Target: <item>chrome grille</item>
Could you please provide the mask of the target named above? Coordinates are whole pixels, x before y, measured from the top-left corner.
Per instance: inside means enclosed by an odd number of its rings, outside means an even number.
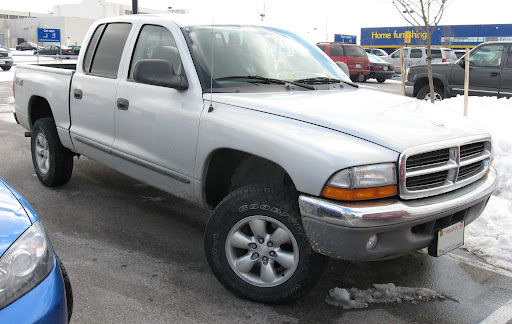
[[[0,52],[0,57],[8,57],[8,53],[6,52]]]
[[[407,149],[401,154],[399,163],[400,195],[402,199],[413,199],[431,196],[454,190],[467,185],[483,177],[489,168],[491,157],[491,143],[488,137],[473,137],[433,144]]]

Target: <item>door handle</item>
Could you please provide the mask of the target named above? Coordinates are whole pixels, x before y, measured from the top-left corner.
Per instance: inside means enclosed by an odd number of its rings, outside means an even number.
[[[83,92],[79,89],[75,89],[74,92],[74,98],[77,99],[82,99]]]
[[[128,110],[129,105],[129,101],[126,99],[122,98],[118,98],[117,101],[117,108],[124,111]]]
[[[489,75],[492,77],[498,77],[501,75],[497,72],[493,72]]]

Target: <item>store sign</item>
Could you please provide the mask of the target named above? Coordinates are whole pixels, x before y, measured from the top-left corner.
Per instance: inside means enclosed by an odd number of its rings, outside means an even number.
[[[60,29],[40,28],[38,28],[38,42],[60,42]]]

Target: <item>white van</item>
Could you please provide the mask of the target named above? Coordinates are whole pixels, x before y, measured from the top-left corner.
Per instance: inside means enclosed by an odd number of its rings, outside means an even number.
[[[427,47],[404,47],[405,68],[417,65],[427,64]],[[444,63],[446,62],[451,63],[456,61],[457,57],[453,50],[448,48],[431,48],[432,58],[432,63]],[[395,51],[387,56],[382,56],[381,58],[386,61],[393,64],[397,73],[401,72],[400,48]]]

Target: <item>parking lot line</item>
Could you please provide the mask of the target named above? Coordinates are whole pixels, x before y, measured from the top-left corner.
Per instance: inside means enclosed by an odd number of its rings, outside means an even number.
[[[512,300],[509,300],[508,302],[499,308],[489,316],[487,318],[480,322],[480,324],[502,324],[509,323],[512,319]]]
[[[504,276],[511,278],[512,278],[512,272],[508,270],[496,267],[492,265],[482,262],[474,260],[458,255],[452,253],[448,253],[443,256],[453,260],[461,262],[475,267],[495,273]]]

